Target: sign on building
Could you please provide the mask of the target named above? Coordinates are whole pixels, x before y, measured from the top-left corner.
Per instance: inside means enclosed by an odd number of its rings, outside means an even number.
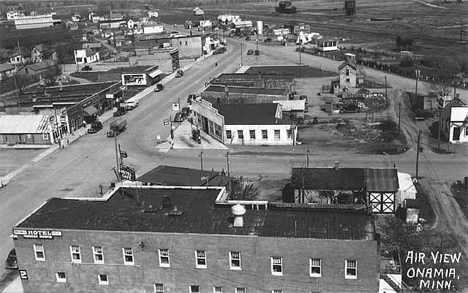
[[[179,104],[180,103],[173,103],[172,106],[173,111],[179,111],[179,107],[180,109]]]
[[[55,237],[59,237],[63,236],[61,231],[53,230],[36,230],[18,229],[14,229],[12,234],[19,236],[23,236],[23,238],[34,239],[52,239]]]
[[[135,169],[128,166],[122,165],[121,164],[120,171],[121,178],[127,180],[131,181],[135,181],[136,179],[136,173]]]
[[[146,74],[122,74],[122,84],[125,86],[146,85],[147,85],[147,79]]]

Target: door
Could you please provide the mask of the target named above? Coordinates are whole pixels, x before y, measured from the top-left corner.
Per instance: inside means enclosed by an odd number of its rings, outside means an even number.
[[[454,127],[453,131],[453,135],[452,140],[454,141],[458,141],[460,140],[461,128],[462,127]]]

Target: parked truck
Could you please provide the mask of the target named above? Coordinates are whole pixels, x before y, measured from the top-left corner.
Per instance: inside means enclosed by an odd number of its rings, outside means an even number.
[[[118,120],[112,121],[110,125],[110,129],[107,133],[108,138],[109,137],[113,137],[119,134],[125,130],[127,122],[125,119],[120,119]]]

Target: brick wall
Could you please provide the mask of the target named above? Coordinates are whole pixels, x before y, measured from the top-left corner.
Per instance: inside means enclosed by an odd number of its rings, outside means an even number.
[[[285,292],[378,292],[378,257],[376,241],[349,241],[285,238],[269,238],[253,236],[173,234],[108,232],[102,231],[63,231],[63,237],[57,237],[52,240],[37,240],[18,238],[15,243],[20,269],[27,270],[29,280],[23,280],[24,292],[46,293],[83,292],[153,292],[153,283],[165,284],[165,292],[181,293],[188,292],[189,285],[199,285],[202,292],[213,292],[213,286],[223,286],[223,292],[234,292],[235,287],[245,287],[249,293],[275,289],[281,289]],[[322,277],[314,278],[309,276],[309,258],[322,258]],[[358,276],[355,280],[345,279],[345,259],[357,260]],[[229,265],[229,251],[241,251],[242,270],[230,270]],[[272,256],[283,257],[283,276],[272,276],[270,259]],[[207,269],[196,269],[195,264],[195,250],[205,250],[207,255]],[[170,249],[170,268],[159,268],[158,249]],[[123,265],[122,247],[132,247],[134,252],[134,266]],[[92,245],[103,247],[105,264],[93,264]],[[82,264],[71,263],[70,245],[81,245]],[[44,245],[46,262],[35,261],[33,243],[40,243]],[[66,273],[67,283],[57,283],[55,275],[59,270]],[[108,274],[109,285],[98,285],[98,274]],[[143,243],[143,248],[138,244]]]

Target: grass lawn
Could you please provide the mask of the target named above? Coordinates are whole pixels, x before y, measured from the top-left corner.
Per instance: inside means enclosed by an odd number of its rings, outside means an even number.
[[[70,74],[70,76],[84,79],[88,80],[92,82],[98,82],[98,78],[99,74],[102,74],[99,72],[74,72]]]
[[[245,72],[251,74],[257,74],[260,72],[263,74],[294,74],[296,78],[326,77],[338,75],[335,72],[323,71],[319,69],[308,66],[252,66]]]

